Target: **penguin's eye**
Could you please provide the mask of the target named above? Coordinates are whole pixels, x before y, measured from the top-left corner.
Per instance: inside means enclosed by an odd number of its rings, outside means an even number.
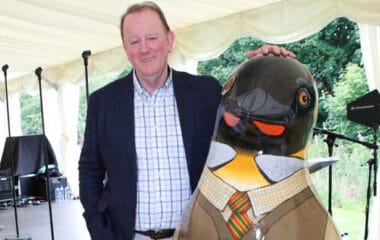
[[[297,104],[300,108],[304,110],[308,108],[311,104],[312,100],[310,95],[307,89],[306,88],[302,88],[298,91],[297,96]]]
[[[229,112],[226,111],[224,114],[224,120],[227,126],[232,127],[236,126],[241,119],[238,117]]]

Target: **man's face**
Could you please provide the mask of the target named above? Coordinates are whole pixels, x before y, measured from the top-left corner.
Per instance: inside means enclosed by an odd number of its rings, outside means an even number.
[[[158,79],[162,77],[166,77],[167,65],[167,60],[169,52],[171,51],[174,39],[174,34],[171,32],[167,32],[157,13],[149,9],[144,9],[144,10],[127,15],[124,20],[123,33],[123,45],[129,60],[133,65],[139,79],[141,82],[145,79]]]

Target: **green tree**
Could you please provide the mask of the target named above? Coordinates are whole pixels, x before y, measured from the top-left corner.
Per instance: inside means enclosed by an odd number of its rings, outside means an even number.
[[[337,18],[319,32],[313,35],[299,41],[282,45],[286,48],[296,53],[299,61],[305,64],[312,74],[317,83],[320,98],[320,102],[324,102],[324,97],[334,94],[332,90],[335,83],[340,77],[348,63],[361,64],[361,56],[360,42],[357,24],[345,18]],[[198,73],[216,77],[223,86],[231,72],[242,62],[246,59],[245,52],[262,46],[265,42],[249,37],[245,37],[235,41],[222,55],[217,58],[208,61],[200,62],[198,66]],[[322,103],[318,113],[318,120],[317,125],[321,126],[329,114]]]
[[[346,108],[347,104],[368,93],[368,85],[366,80],[365,75],[364,69],[357,65],[358,64],[349,63],[346,68],[344,72],[339,79],[335,84],[333,90],[333,94],[325,96],[323,104],[325,108],[329,114],[324,124],[331,129],[335,129],[341,132],[350,136],[356,137],[359,133],[366,135],[371,132],[369,128],[347,120],[346,114],[347,116]]]
[[[317,125],[321,127],[329,114],[323,103],[326,97],[334,94],[333,89],[334,85],[343,73],[347,64],[352,63],[359,65],[361,67],[361,61],[362,55],[360,45],[360,41],[357,24],[345,18],[338,18],[334,20],[319,32],[309,37],[297,42],[286,44],[285,47],[295,52],[298,60],[306,65],[312,74],[317,83],[320,99],[320,106],[318,116]]]
[[[131,70],[131,65],[129,65],[116,76],[118,77],[110,77],[97,72],[96,71],[93,75],[89,76],[89,94],[98,89],[113,81],[114,80],[118,79],[128,74]],[[85,84],[83,84],[80,89],[79,112],[77,128],[78,130],[78,144],[82,146],[85,126],[85,122],[87,110],[87,104],[86,93]]]
[[[347,115],[346,108],[347,104],[368,92],[368,87],[363,68],[354,63],[349,63],[342,74],[334,85],[333,90],[333,95],[327,95],[323,103],[328,115],[326,121],[322,124],[333,131],[359,141],[358,135],[359,133],[365,138],[361,140],[373,141],[371,129],[367,127],[348,120],[346,116]],[[339,186],[334,196],[334,203],[339,206],[343,205],[349,201],[360,202],[364,202],[366,179],[362,176],[365,176],[367,171],[366,166],[361,165],[371,157],[371,151],[365,147],[356,143],[353,143],[347,140],[342,140],[338,138],[334,152],[334,156],[338,156],[340,160],[334,166],[334,183]],[[327,150],[327,145],[320,140],[326,136],[316,136],[311,151],[312,157],[326,156]],[[316,174],[317,181],[314,181],[320,190],[322,186],[327,184],[327,175],[323,174]],[[327,199],[327,195],[326,189],[322,192],[323,198]],[[320,145],[324,145],[322,149]]]
[[[250,37],[245,37],[236,40],[228,49],[226,49],[224,53],[217,58],[206,61],[199,62],[197,70],[199,74],[204,75],[209,75],[214,77],[218,79],[222,86],[226,82],[228,77],[239,64],[243,62],[246,58],[245,54],[247,50],[250,50],[258,48],[264,44],[261,40],[253,39]]]
[[[24,91],[23,90],[20,94],[21,121],[21,125],[22,133],[23,135],[27,135],[42,134],[42,122],[40,106],[40,100],[38,95],[31,95]]]
[[[309,37],[297,42],[284,45],[293,51],[297,54],[297,59],[309,67],[309,69],[318,84],[318,89],[324,91],[328,94],[332,94],[333,86],[343,72],[347,63],[353,63],[360,64],[361,62],[360,38],[359,37],[357,24],[345,18],[337,18],[330,23],[323,29],[319,32]]]

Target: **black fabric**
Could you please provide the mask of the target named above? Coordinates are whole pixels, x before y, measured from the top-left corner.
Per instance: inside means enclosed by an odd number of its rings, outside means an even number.
[[[30,174],[35,173],[42,167],[46,165],[46,160],[50,164],[54,164],[58,167],[56,157],[54,152],[46,136],[42,135],[31,135],[27,136],[8,137],[4,146],[3,153],[0,164],[0,176],[11,176],[11,162],[13,158],[14,176],[18,176]]]

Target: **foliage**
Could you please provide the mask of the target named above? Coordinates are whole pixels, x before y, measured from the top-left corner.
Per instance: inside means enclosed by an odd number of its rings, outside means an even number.
[[[348,63],[352,63],[360,65],[361,61],[360,39],[359,38],[357,25],[345,18],[339,18],[334,20],[319,32],[309,37],[293,43],[285,44],[283,46],[297,54],[297,58],[300,62],[304,63],[312,74],[317,83],[319,94],[321,97],[320,102],[323,102],[323,97],[328,96],[333,94],[333,85],[339,79]],[[262,41],[248,37],[236,40],[222,55],[215,59],[199,63],[198,68],[198,74],[211,75],[217,78],[222,85],[225,83],[229,75],[237,65],[246,59],[245,54],[246,51],[258,48],[264,44]],[[326,120],[328,113],[322,104],[319,109],[317,126],[322,126],[322,123]]]
[[[368,177],[368,164],[366,163],[372,156],[370,150],[363,146],[345,141],[337,139],[332,154],[340,159],[332,167],[332,211],[334,220],[338,228],[342,232],[349,232],[351,239],[361,239],[362,235],[363,223],[365,218],[364,214],[366,197],[366,192]],[[315,190],[327,210],[328,206],[329,174],[328,167],[311,174],[311,180]],[[309,159],[324,157],[328,157],[328,148],[326,142],[326,136],[317,135],[313,138],[311,147],[309,154]]]
[[[124,76],[131,71],[131,67],[129,64],[124,70],[115,77],[113,76],[107,76],[96,72],[91,76],[89,76],[89,90],[88,88],[89,95],[94,91],[102,87],[116,79],[118,79]],[[78,123],[77,127],[78,131],[78,144],[81,146],[83,142],[83,136],[85,127],[85,123],[87,107],[87,98],[85,85],[83,85],[80,89],[80,97]]]
[[[25,135],[41,134],[42,132],[42,118],[40,108],[40,100],[38,95],[31,95],[27,93],[23,90],[20,94],[21,119],[21,125],[22,133]]]
[[[357,24],[352,22],[345,18],[339,18],[334,20],[319,32],[305,39],[294,43],[286,44],[285,47],[295,52],[298,60],[306,65],[316,81],[320,97],[320,104],[323,103],[325,96],[333,95],[333,90],[335,82],[338,80],[343,73],[347,64],[350,63],[360,65],[362,56],[360,45],[360,41]],[[323,104],[321,104],[319,108],[318,119],[317,125],[321,127],[325,121],[329,113],[327,109],[325,109]]]
[[[354,210],[350,209],[350,207],[345,207],[344,209],[342,208],[337,208],[333,209],[333,219],[338,229],[341,233],[349,233],[349,238],[344,238],[347,239],[356,240],[360,239],[364,239],[364,235],[365,215],[365,214],[362,208],[358,212],[355,208]]]
[[[333,148],[333,156],[338,157],[338,161],[332,166],[332,176],[333,186],[332,190],[333,194],[332,202],[334,207],[343,207],[350,204],[357,204],[362,206],[365,200],[366,194],[367,180],[368,170],[366,162],[372,157],[370,150],[361,145],[353,145],[353,143],[343,140],[337,139]],[[322,200],[327,207],[328,197],[328,168],[326,168],[310,175],[313,183]],[[309,159],[325,157],[328,157],[328,147],[325,141],[327,136],[319,135],[315,135],[312,141],[312,145],[309,152]]]
[[[246,59],[245,52],[249,50],[256,49],[263,45],[263,41],[253,39],[249,37],[244,37],[246,38],[241,38],[236,40],[222,55],[217,58],[206,61],[199,62],[198,67],[198,73],[202,75],[209,75],[214,77],[219,80],[219,81],[222,86],[226,82],[228,77],[237,66]]]
[[[21,119],[21,124],[22,134],[26,135],[37,134],[42,134],[42,125],[40,105],[40,101],[39,96],[35,94],[31,94],[23,90],[20,94]],[[93,75],[89,76],[89,94],[110,82],[121,77],[126,75],[131,69],[131,67],[129,64],[123,71],[116,76],[108,76],[95,72]],[[83,140],[83,135],[84,131],[86,114],[87,104],[85,84],[84,82],[80,89],[79,112],[77,128],[78,128],[78,144],[81,145]]]
[[[368,93],[368,87],[365,75],[364,69],[355,64],[349,63],[344,72],[341,76],[339,80],[335,83],[333,91],[333,95],[328,95],[323,91],[324,99],[323,104],[325,109],[329,113],[324,124],[330,129],[338,130],[342,133],[355,138],[360,134],[364,136],[372,135],[371,129],[369,128],[347,120],[346,115],[347,115],[346,106],[347,104]]]
[[[297,58],[307,66],[315,79],[317,81],[319,90],[332,94],[333,85],[339,78],[348,63],[353,63],[360,64],[361,58],[360,42],[357,24],[354,23],[345,18],[339,18],[334,20],[319,32],[305,39],[294,43],[286,44],[285,47],[292,50],[297,54]]]
[[[332,201],[334,207],[343,207],[352,204],[357,204],[363,207],[366,195],[366,191],[368,170],[366,162],[372,157],[372,152],[364,146],[354,143],[350,141],[337,138],[334,143],[332,150],[334,156],[338,157],[339,161],[332,166],[333,191],[333,197]],[[367,88],[364,76],[363,69],[354,64],[348,64],[345,75],[342,75],[338,83],[334,87],[335,96],[327,96],[326,104],[329,113],[328,117],[329,121],[323,124],[331,127],[328,128],[346,136],[355,135],[356,132],[363,132],[364,127],[348,121],[345,116],[346,114],[346,104],[356,98],[362,95],[362,91],[366,91]],[[328,169],[326,168],[311,175],[315,187],[321,198],[327,207],[328,195]],[[328,157],[329,150],[326,141],[328,136],[322,135],[315,135],[313,139],[309,152],[309,159],[324,157]],[[357,91],[358,87],[362,90]]]

